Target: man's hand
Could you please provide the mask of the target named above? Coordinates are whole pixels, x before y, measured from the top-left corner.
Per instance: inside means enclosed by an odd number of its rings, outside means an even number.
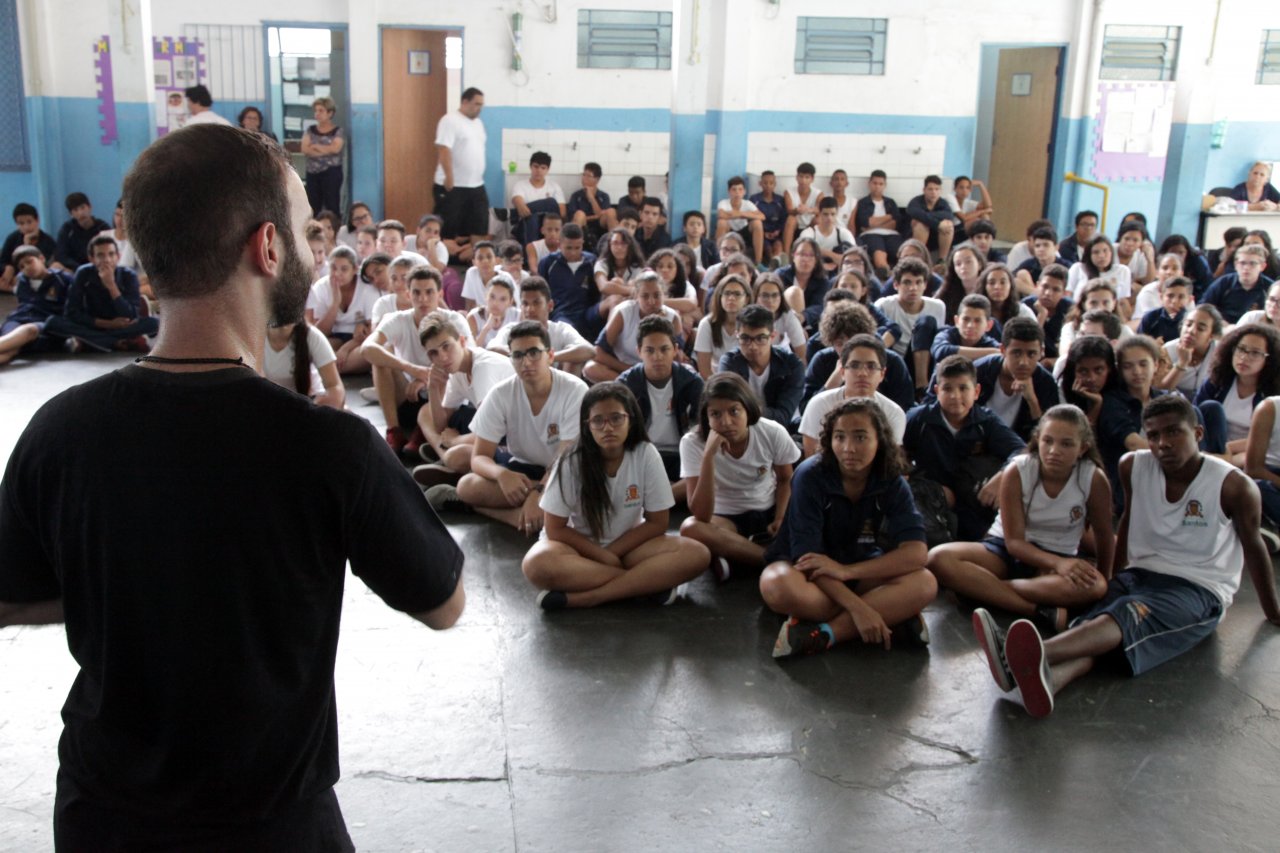
[[[430,399],[438,401],[442,400],[449,377],[448,372],[438,366],[433,365],[427,373],[427,386]]]
[[[851,567],[841,564],[826,555],[814,553],[807,553],[794,563],[796,569],[806,574],[811,581],[820,577],[829,577],[842,582],[846,582],[855,578]]]
[[[511,505],[516,505],[525,501],[530,497],[530,493],[537,494],[532,488],[532,484],[527,476],[509,469],[505,469],[498,475],[497,482],[504,496]]]
[[[527,536],[536,536],[541,529],[544,517],[539,505],[541,493],[532,489],[522,504],[519,522],[521,531]]]
[[[882,644],[886,650],[891,649],[891,630],[879,613],[869,606],[851,608],[849,612],[863,642],[868,643]]]
[[[1055,572],[1068,580],[1075,586],[1082,589],[1087,588],[1093,584],[1098,576],[1096,569],[1088,561],[1078,558],[1064,558],[1057,561],[1055,565]]]
[[[1000,473],[998,472],[989,478],[979,491],[977,497],[980,503],[984,506],[991,508],[998,508],[999,500]]]

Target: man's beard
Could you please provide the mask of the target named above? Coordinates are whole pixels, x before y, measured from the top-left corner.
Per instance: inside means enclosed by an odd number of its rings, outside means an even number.
[[[285,255],[280,274],[272,288],[270,305],[272,326],[280,326],[297,323],[303,321],[305,304],[308,296],[313,272],[297,252],[292,233],[281,230],[284,245]]]

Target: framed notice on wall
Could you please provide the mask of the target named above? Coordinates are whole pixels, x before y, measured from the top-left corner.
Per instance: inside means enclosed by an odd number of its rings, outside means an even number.
[[[430,75],[431,57],[430,51],[424,50],[408,50],[408,73],[412,75]]]
[[[185,89],[203,82],[205,77],[204,60],[202,45],[198,40],[168,37],[155,37],[153,42],[154,82],[157,135],[162,136],[183,126],[190,117],[184,95]]]

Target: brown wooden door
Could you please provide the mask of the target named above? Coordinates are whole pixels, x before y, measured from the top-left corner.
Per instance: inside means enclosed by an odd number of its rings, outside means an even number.
[[[447,76],[444,59],[446,32],[438,30],[383,28],[382,33],[382,98],[384,193],[384,217],[401,220],[412,233],[421,214],[432,212],[431,186],[437,162],[434,140],[436,125],[447,109]],[[429,73],[410,73],[411,52],[427,52]],[[423,70],[420,60],[416,70]]]
[[[997,85],[988,187],[992,197],[995,224],[1001,238],[1015,242],[1022,239],[1027,225],[1044,214],[1046,182],[1050,161],[1056,108],[1061,48],[1035,48],[1001,49],[999,56]]]

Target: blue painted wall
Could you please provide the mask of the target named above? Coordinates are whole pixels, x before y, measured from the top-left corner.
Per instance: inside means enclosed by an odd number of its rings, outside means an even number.
[[[1206,161],[1206,190],[1218,186],[1233,186],[1245,180],[1250,165],[1257,160],[1272,162],[1280,161],[1280,121],[1264,122],[1228,122],[1222,148],[1208,150]],[[1273,183],[1280,181],[1280,175],[1273,175]],[[1206,129],[1211,132],[1212,125],[1204,125]]]

